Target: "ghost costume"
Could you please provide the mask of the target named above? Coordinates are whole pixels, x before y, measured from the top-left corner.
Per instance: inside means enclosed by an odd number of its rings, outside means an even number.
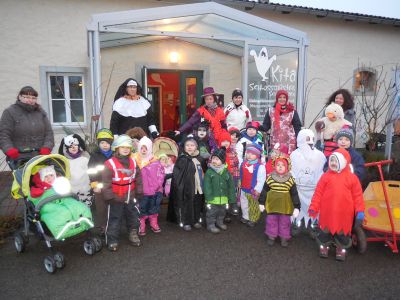
[[[323,173],[323,168],[326,161],[325,155],[314,147],[314,133],[309,129],[302,129],[299,133],[297,139],[297,144],[298,148],[293,152],[291,153],[290,158],[292,162],[292,167],[291,172],[296,182],[298,194],[300,199],[301,207],[299,215],[296,220],[299,223],[303,218],[306,228],[310,219],[307,212],[317,184]]]

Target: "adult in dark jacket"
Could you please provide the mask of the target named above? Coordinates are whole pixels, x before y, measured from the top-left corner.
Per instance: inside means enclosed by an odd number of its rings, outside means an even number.
[[[0,120],[0,147],[10,160],[15,160],[19,158],[27,158],[32,157],[37,154],[45,155],[50,154],[54,144],[54,137],[51,125],[46,113],[37,102],[38,92],[30,86],[24,86],[18,94],[16,103],[4,110]],[[38,151],[30,152],[26,152],[30,149],[35,149]]]
[[[196,139],[192,137],[188,137],[183,144],[183,151],[179,156],[175,164],[173,171],[173,176],[171,186],[171,192],[169,200],[167,218],[168,221],[175,222],[182,226],[185,231],[190,231],[192,226],[196,228],[201,228],[201,215],[204,209],[204,201],[203,188],[202,184],[204,172],[206,168],[206,162],[200,155]]]
[[[273,107],[270,107],[265,115],[262,127],[266,132],[271,129],[270,140],[271,148],[274,148],[275,144],[285,144],[288,149],[288,155],[296,149],[296,139],[302,125],[298,114],[293,105],[289,103],[288,92],[284,90],[279,90],[276,94],[276,101]]]
[[[130,129],[134,127],[141,127],[147,134],[151,134],[153,138],[157,137],[159,134],[155,125],[154,116],[150,102],[142,96],[142,88],[136,80],[131,78],[129,78],[123,82],[119,88],[114,98],[113,110],[110,123],[110,129],[115,135],[125,134]]]

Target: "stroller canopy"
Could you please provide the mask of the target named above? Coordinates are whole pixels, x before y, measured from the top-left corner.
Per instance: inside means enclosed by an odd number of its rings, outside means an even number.
[[[30,192],[30,186],[31,176],[36,174],[42,167],[53,165],[58,176],[63,176],[70,179],[70,175],[69,162],[67,158],[61,155],[57,154],[51,154],[49,155],[42,155],[36,156],[31,159],[22,167],[14,171],[13,172],[14,181],[13,182],[11,192],[13,198],[18,199],[29,196]]]

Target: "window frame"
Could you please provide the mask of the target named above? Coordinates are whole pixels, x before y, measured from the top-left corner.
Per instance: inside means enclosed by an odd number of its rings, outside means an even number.
[[[370,96],[374,95],[376,86],[376,80],[377,72],[375,69],[366,67],[360,67],[355,70],[354,69],[353,80],[353,92],[354,96]],[[363,72],[367,72],[373,75],[368,79],[368,90],[364,89],[364,91],[360,88],[356,88],[357,78],[357,74]]]
[[[40,66],[41,96],[41,104],[43,108],[47,113],[52,127],[59,128],[65,127],[74,128],[78,128],[87,127],[89,123],[89,117],[91,113],[91,108],[89,96],[90,94],[90,83],[87,75],[88,73],[87,68],[83,67],[58,67]],[[64,101],[66,101],[66,122],[53,122],[53,101],[51,93],[51,87],[50,76],[62,76],[64,84]],[[84,122],[72,122],[71,117],[71,109],[70,100],[71,102],[69,87],[69,80],[68,76],[81,76],[83,84],[82,91],[83,110]]]

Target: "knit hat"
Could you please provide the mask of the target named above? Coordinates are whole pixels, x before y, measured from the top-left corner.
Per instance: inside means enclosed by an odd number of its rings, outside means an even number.
[[[50,175],[54,175],[55,178],[56,176],[56,172],[53,165],[51,165],[40,169],[39,172],[40,176],[40,180],[43,181],[44,181],[46,176]]]
[[[251,153],[257,155],[257,157],[260,157],[261,155],[262,150],[255,144],[250,144],[246,145],[246,153]]]
[[[198,148],[198,144],[199,144],[197,139],[192,135],[191,134],[189,135],[184,139],[183,144],[183,148],[187,142],[190,141],[194,142],[197,146]]]
[[[276,103],[281,95],[285,95],[286,97],[286,103],[289,99],[288,92],[285,90],[278,90],[276,94]]]
[[[224,147],[220,147],[222,148],[216,148],[213,153],[212,152],[211,158],[215,156],[219,158],[224,165],[226,161],[226,151]]]
[[[113,141],[111,149],[113,150],[111,151],[116,151],[117,148],[122,147],[131,147],[129,148],[133,149],[133,144],[132,140],[128,135],[124,134],[120,135]]]
[[[255,121],[250,121],[252,122],[248,122],[246,125],[246,130],[250,128],[253,128],[257,130],[257,131],[259,130],[259,126],[260,126],[259,122]]]
[[[235,97],[242,96],[243,98],[243,94],[241,90],[237,88],[232,92],[232,99]]]
[[[239,139],[241,135],[241,134],[239,129],[235,127],[230,127],[229,129],[229,133],[230,135],[235,134]]]
[[[111,145],[113,141],[114,137],[112,132],[108,129],[107,128],[103,128],[98,131],[96,137],[98,145],[101,141],[105,141]]]
[[[343,128],[336,134],[335,139],[336,143],[338,141],[340,137],[345,137],[349,139],[350,140],[350,144],[353,144],[354,137],[353,132],[350,128]]]

